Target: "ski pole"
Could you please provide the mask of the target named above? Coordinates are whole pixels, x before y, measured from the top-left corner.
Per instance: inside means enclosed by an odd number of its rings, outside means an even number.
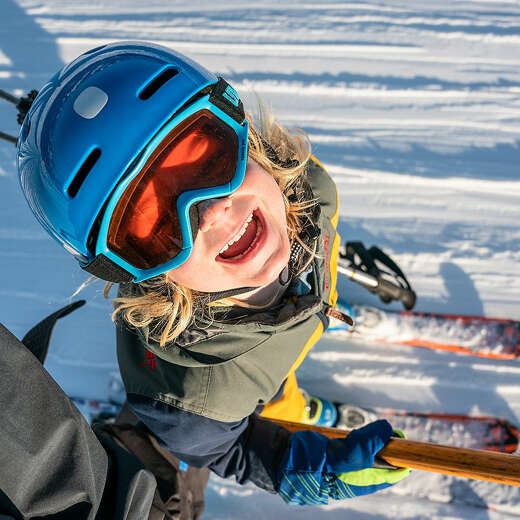
[[[33,90],[26,95],[20,98],[17,97],[4,90],[0,89],[0,99],[3,99],[15,105],[18,110],[17,120],[20,125],[23,123],[23,120],[36,96],[38,92],[35,90]],[[18,138],[14,136],[4,132],[0,131],[0,139],[2,139],[17,145]]]
[[[20,99],[13,95],[1,89],[0,90],[0,98],[5,100],[15,105],[16,107],[20,103]],[[16,145],[17,143],[17,137],[11,135],[4,132],[0,131],[0,139],[10,142]]]
[[[24,119],[32,104],[38,93],[36,90],[32,90],[26,95],[19,98],[0,88],[0,99],[3,99],[15,105],[18,111],[17,121],[21,126]],[[3,134],[1,137],[12,142],[12,137],[7,134]]]
[[[12,143],[16,145],[18,140],[17,137],[11,135],[0,131],[0,139],[2,139]]]
[[[1,89],[0,90],[0,98],[1,98],[15,105],[16,105],[20,102],[20,98],[18,98],[15,96]]]
[[[388,301],[395,300],[401,301],[404,305],[406,309],[411,309],[415,306],[416,296],[414,291],[400,286],[382,278],[377,278],[363,271],[344,264],[339,260],[337,267],[338,272],[358,283],[372,292],[387,298]]]
[[[516,455],[489,451],[456,447],[397,438],[391,438],[382,450],[376,455],[391,466],[408,468],[510,485],[520,486],[520,457]],[[274,419],[270,420],[290,431],[311,430],[325,435],[330,438],[345,438],[350,431],[336,428],[326,428]]]

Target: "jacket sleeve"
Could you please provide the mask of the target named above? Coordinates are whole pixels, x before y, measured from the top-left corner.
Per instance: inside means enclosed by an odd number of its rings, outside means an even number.
[[[129,393],[127,398],[132,411],[158,438],[161,443],[178,458],[190,465],[197,467],[207,467],[220,476],[226,478],[234,475],[238,483],[252,482],[259,487],[270,492],[276,492],[278,466],[286,450],[290,433],[286,430],[254,414],[239,421],[229,423],[214,420],[185,411],[147,397]]]
[[[38,355],[36,336],[31,351],[0,323],[0,467],[0,519],[34,518],[89,520],[96,518],[124,519],[137,518],[148,518],[156,488],[155,478],[134,456],[118,446],[112,439],[94,433],[80,413],[42,365]],[[45,327],[39,327],[40,343],[45,337]]]

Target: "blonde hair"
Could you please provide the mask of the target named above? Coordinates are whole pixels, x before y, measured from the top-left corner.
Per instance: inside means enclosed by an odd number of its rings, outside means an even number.
[[[272,110],[266,110],[259,102],[258,119],[260,128],[256,129],[250,116],[245,115],[249,123],[248,148],[248,156],[273,176],[281,190],[286,210],[287,228],[290,243],[297,241],[306,249],[299,236],[306,219],[311,219],[310,210],[316,202],[305,200],[304,188],[297,181],[304,173],[305,166],[310,157],[310,143],[305,133],[300,130],[295,130],[291,133],[274,119]],[[114,321],[121,318],[132,327],[140,330],[148,340],[155,341],[162,347],[176,338],[191,324],[195,316],[195,312],[205,312],[209,310],[202,294],[175,283],[165,273],[151,279],[132,285],[132,295],[121,295],[113,299],[114,311],[111,317]],[[223,305],[232,305],[238,303],[228,298],[217,302]],[[104,292],[106,298],[113,283],[107,283]],[[295,196],[289,198],[292,192]]]

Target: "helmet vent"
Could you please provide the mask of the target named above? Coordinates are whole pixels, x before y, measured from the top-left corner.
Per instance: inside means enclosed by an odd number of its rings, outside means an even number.
[[[171,79],[178,74],[178,70],[172,68],[168,68],[164,70],[149,83],[141,90],[138,96],[141,100],[147,100],[152,96],[163,86]]]
[[[77,173],[72,180],[67,190],[67,194],[72,198],[76,196],[81,186],[101,155],[101,150],[102,149],[98,148],[93,149],[80,167]]]

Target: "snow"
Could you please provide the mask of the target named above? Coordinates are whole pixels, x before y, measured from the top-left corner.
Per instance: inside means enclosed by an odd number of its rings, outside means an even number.
[[[109,2],[98,0],[3,0],[0,30],[0,88],[18,94],[40,87],[65,61],[98,44],[121,39],[149,39],[177,49],[224,76],[236,87],[250,108],[258,95],[272,107],[283,124],[303,128],[312,140],[314,153],[332,174],[340,190],[341,205],[339,229],[343,238],[380,246],[400,264],[419,295],[417,310],[519,318],[520,260],[520,3],[516,0],[446,1],[362,0],[358,2],[239,2],[140,0]],[[418,411],[498,415],[520,425],[519,363],[491,360],[400,346],[375,344],[329,335],[318,344],[300,369],[300,381],[309,392],[361,406],[394,407]],[[433,519],[508,519],[520,516],[520,492],[516,488],[417,472],[389,491],[320,508],[285,507],[280,500],[253,487],[211,477],[204,519],[272,518]],[[0,142],[0,320],[19,337],[38,320],[73,299],[72,294],[87,279],[70,256],[44,234],[28,209],[17,184],[13,145]],[[95,283],[79,294],[89,303],[57,326],[47,368],[69,394],[92,398],[106,397],[110,374],[117,370],[109,303],[102,297],[102,283]],[[378,304],[377,299],[349,281],[339,280],[341,295],[360,304]],[[4,102],[0,106],[3,132],[16,133],[15,110]]]

